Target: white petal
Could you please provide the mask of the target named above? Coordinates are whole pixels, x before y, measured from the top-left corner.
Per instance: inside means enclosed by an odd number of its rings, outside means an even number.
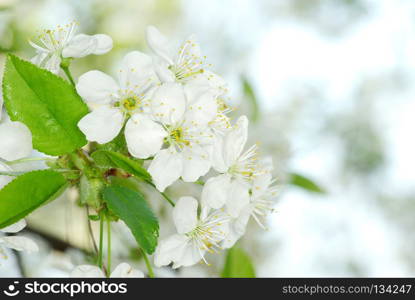
[[[202,88],[198,94],[193,88],[190,95],[188,85],[185,89],[187,97],[187,110],[185,116],[186,123],[190,126],[207,126],[209,122],[210,122],[216,118],[218,111],[218,105],[216,101],[216,96],[211,91],[203,89]]]
[[[248,120],[246,116],[241,116],[237,121],[232,130],[228,132],[224,142],[224,154],[225,162],[228,166],[233,165],[241,154],[244,147],[246,143],[248,135]]]
[[[233,180],[230,187],[228,197],[226,204],[227,212],[233,217],[238,217],[241,211],[245,206],[249,204],[249,187],[246,183],[239,180]]]
[[[0,190],[15,178],[11,176],[8,176],[0,175]],[[0,171],[12,171],[12,170],[9,166],[5,164],[0,161]]]
[[[75,278],[104,278],[105,276],[104,272],[99,268],[97,266],[89,265],[80,265],[75,268],[71,273],[70,277]]]
[[[149,84],[150,82],[154,82],[156,76],[154,72],[153,65],[151,57],[141,52],[137,51],[132,51],[125,55],[122,61],[120,71],[118,74],[120,84],[123,89],[138,89],[143,88]]]
[[[113,98],[112,95],[118,94],[119,87],[117,83],[111,77],[104,73],[96,70],[92,70],[80,76],[77,83],[76,88],[78,93],[85,101],[90,102],[102,104],[106,104],[110,103]]]
[[[113,270],[110,276],[112,278],[144,278],[144,273],[139,270],[132,268],[129,264],[125,263],[121,263]]]
[[[38,65],[39,66],[41,65],[48,55],[48,53],[44,52],[38,52],[38,54],[33,57],[30,61],[34,64]]]
[[[186,147],[182,152],[183,164],[183,168],[182,179],[186,182],[194,182],[207,173],[211,167],[211,162],[209,156],[209,152],[196,144],[191,147]]]
[[[181,84],[175,83],[165,83],[156,89],[153,95],[152,104],[152,110],[154,115],[161,123],[169,125],[174,124],[182,119],[185,111],[186,104],[186,100],[183,88]]]
[[[163,60],[155,58],[154,60],[153,58],[153,64],[155,72],[156,73],[158,78],[162,83],[171,82],[175,82],[176,78],[173,72],[170,70],[168,68],[169,65]]]
[[[215,95],[218,96],[223,94],[226,93],[227,89],[227,87],[226,89],[227,84],[224,79],[219,76],[216,74],[208,70],[204,70],[204,72],[195,76],[196,77],[187,83],[189,84],[203,86],[207,87],[214,91]]]
[[[20,236],[6,236],[2,238],[5,246],[12,249],[19,251],[33,252],[37,252],[38,251],[38,247],[36,243],[32,240],[28,238]]]
[[[225,160],[224,146],[225,142],[224,137],[220,134],[215,134],[214,136],[214,140],[212,149],[211,153],[212,167],[217,171],[221,173],[225,173],[228,169],[230,167]]]
[[[32,145],[32,135],[30,131],[23,123],[8,121],[0,124],[0,158],[11,161],[23,158],[29,156],[33,150]]]
[[[181,197],[177,202],[173,210],[173,220],[179,234],[184,234],[189,232],[196,228],[198,220],[197,216],[198,202],[195,198],[191,197]]]
[[[44,68],[55,74],[58,74],[60,70],[60,66],[61,60],[60,56],[56,54],[53,54],[46,62],[44,66]]]
[[[78,34],[72,38],[68,45],[63,49],[62,54],[63,57],[70,57],[79,58],[84,57],[93,53],[96,49],[98,45],[98,41],[94,36],[83,34]]]
[[[256,176],[252,184],[252,197],[255,198],[259,197],[265,193],[270,185],[272,181],[272,174],[270,173],[267,173]]]
[[[223,241],[222,243],[222,247],[227,249],[233,247],[236,242],[245,234],[246,228],[247,225],[250,217],[251,212],[251,208],[248,204],[241,212],[239,217],[233,220],[230,225],[229,227],[229,231],[226,237]]]
[[[181,257],[176,260],[173,265],[173,269],[175,269],[184,266],[184,267],[188,267],[194,265],[199,262],[202,258],[202,254],[203,256],[207,250],[200,250],[197,245],[193,242],[189,242],[183,249]]]
[[[153,26],[148,26],[146,32],[146,40],[148,45],[153,52],[165,60],[168,64],[172,65],[173,63],[172,59],[170,55],[170,50],[167,39],[166,38],[158,29]]]
[[[183,164],[181,155],[170,148],[159,151],[154,158],[148,170],[152,177],[153,181],[160,192],[164,192],[165,188],[169,186],[177,180],[181,176],[183,168]]]
[[[231,179],[229,175],[225,174],[213,177],[207,180],[203,188],[202,193],[201,200],[203,204],[215,209],[218,209],[224,206],[227,200],[229,194],[230,188]]]
[[[21,219],[21,220],[15,223],[4,228],[0,229],[1,232],[10,233],[16,233],[20,231],[24,228],[26,227],[26,221],[23,219]]]
[[[135,157],[143,159],[150,157],[157,153],[161,148],[163,144],[164,139],[168,134],[161,125],[157,123],[152,120],[147,116],[143,114],[134,114],[128,121],[126,125],[125,131],[125,135],[129,152]]]
[[[96,55],[101,55],[106,53],[110,51],[112,49],[113,45],[113,41],[111,37],[107,35],[103,34],[97,34],[93,36],[96,40],[97,41],[97,45],[95,51],[92,53]]]
[[[95,141],[102,144],[109,142],[115,138],[121,130],[123,125],[123,121],[124,117],[122,113],[119,109],[106,106],[101,106],[85,116],[79,121],[78,126],[80,129],[86,136],[89,141]]]
[[[184,235],[175,234],[171,236],[166,239],[160,241],[155,253],[154,262],[155,266],[160,267],[168,265],[172,262],[176,261],[181,257],[186,246],[188,244],[189,238]]]

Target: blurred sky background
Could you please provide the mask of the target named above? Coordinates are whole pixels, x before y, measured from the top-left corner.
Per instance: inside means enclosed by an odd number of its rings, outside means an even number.
[[[276,166],[275,174],[280,180],[282,191],[276,206],[277,212],[268,218],[269,231],[263,232],[251,221],[248,235],[239,244],[252,256],[258,276],[415,276],[415,178],[413,171],[415,164],[415,100],[415,0],[188,0],[66,0],[0,0],[0,34],[1,62],[6,51],[12,51],[28,59],[35,54],[26,41],[40,30],[76,20],[80,23],[80,31],[90,34],[107,33],[114,39],[114,49],[109,54],[80,59],[71,66],[75,78],[93,68],[111,73],[125,53],[132,50],[149,51],[144,42],[145,27],[151,24],[156,26],[171,39],[179,43],[190,34],[195,33],[214,70],[229,82],[230,103],[237,108],[233,115],[248,114],[251,119],[251,142],[259,142],[263,155],[272,155]],[[31,223],[46,232],[64,219],[49,212],[59,204],[52,204],[52,208],[33,214]],[[53,266],[66,260],[54,252],[55,258],[39,258],[44,269],[32,261],[26,262],[35,269],[30,275],[61,276]],[[323,191],[313,191],[297,185],[291,174],[298,174],[316,183]],[[198,266],[182,272],[181,276],[203,276],[212,271]],[[0,266],[0,275],[14,274],[12,270]],[[69,231],[78,236],[78,228]],[[72,214],[72,227],[77,223]]]

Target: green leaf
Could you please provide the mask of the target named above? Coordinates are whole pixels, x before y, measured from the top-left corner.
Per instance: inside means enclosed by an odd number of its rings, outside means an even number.
[[[104,201],[106,202],[109,209],[117,216],[124,221],[131,231],[140,247],[149,254],[151,254],[155,251],[159,234],[159,224],[157,219],[151,210],[141,193],[119,186],[110,186],[104,189],[103,194]]]
[[[34,148],[44,153],[55,156],[69,153],[83,146],[87,143],[86,139],[83,133],[78,129],[77,124],[82,117],[88,113],[88,109],[86,105],[77,94],[73,86],[61,78],[46,70],[40,68],[9,53],[7,58],[3,81],[3,93],[5,105],[12,121],[19,121],[25,124],[31,130],[33,137],[33,144]]]
[[[240,248],[234,245],[228,252],[226,259],[224,268],[221,276],[224,278],[255,278],[255,272],[254,267],[249,256]]]
[[[124,133],[124,130],[121,130],[117,137],[116,137],[111,141],[107,143],[103,144],[94,143],[94,150],[101,150],[119,152],[124,154],[128,154],[128,151]]]
[[[67,183],[64,177],[60,173],[50,170],[41,170],[27,173],[18,177],[3,188],[0,192],[0,229],[14,223],[21,219],[36,209],[43,204],[56,198],[66,189]]]
[[[291,181],[290,179],[290,184],[297,186],[309,191],[316,193],[324,194],[325,190],[312,181],[312,180],[301,175],[299,174],[293,173],[290,175]]]
[[[94,152],[91,156],[97,164],[103,167],[114,168],[119,168],[137,177],[146,181],[151,181],[151,176],[146,169],[142,167],[142,162],[126,156],[120,153],[115,152],[111,151],[99,150]]]
[[[250,119],[254,122],[258,121],[260,117],[260,110],[257,98],[255,93],[250,82],[244,77],[242,77],[242,81],[243,89],[245,95],[249,101],[251,106],[251,108],[250,113],[251,111]]]

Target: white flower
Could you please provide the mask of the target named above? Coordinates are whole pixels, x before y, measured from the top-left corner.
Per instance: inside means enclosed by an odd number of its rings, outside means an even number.
[[[29,156],[32,152],[32,136],[30,131],[23,123],[10,121],[7,115],[3,113],[3,120],[0,124],[0,172],[3,171],[12,171],[14,170],[5,163],[1,161],[2,160],[10,161],[20,159]],[[13,178],[8,176],[0,175],[0,189],[10,182]],[[2,110],[0,102],[0,111]]]
[[[90,265],[80,265],[75,268],[71,273],[70,277],[77,278],[104,278],[106,277],[104,273],[101,269],[96,266]],[[144,274],[140,270],[132,268],[129,264],[125,263],[121,263],[114,269],[110,275],[110,278],[144,278]]]
[[[224,137],[216,136],[216,141],[212,153],[212,167],[222,175],[211,178],[206,182],[202,197],[206,202],[205,204],[215,209],[219,209],[225,205],[228,213],[234,217],[238,216],[243,208],[249,203],[249,196],[250,182],[257,176],[263,172],[257,165],[257,146],[255,145],[243,152],[247,140],[248,128],[248,120],[245,116],[241,116],[238,120],[234,127],[226,133]]]
[[[134,51],[127,54],[122,61],[118,76],[118,83],[109,76],[102,72],[94,70],[84,74],[79,78],[76,88],[79,94],[92,108],[92,112],[83,117],[78,124],[79,128],[86,136],[89,141],[95,141],[101,144],[109,142],[117,136],[121,130],[126,119],[128,119],[126,127],[126,136],[128,147],[132,154],[146,146],[139,143],[139,140],[133,139],[136,135],[130,123],[137,118],[146,120],[148,118],[144,115],[149,109],[149,95],[155,83],[155,78],[150,57],[138,51]],[[160,134],[164,133],[160,128],[157,134],[156,128],[152,128],[155,135],[152,139],[156,139]]]
[[[250,202],[243,208],[238,216],[230,221],[228,237],[223,242],[222,246],[225,248],[229,248],[233,246],[239,238],[245,234],[247,224],[251,216],[259,225],[259,226],[265,230],[266,228],[261,219],[265,218],[269,213],[273,211],[273,207],[277,193],[277,188],[274,184],[276,180],[272,178],[271,172],[272,164],[272,160],[265,159],[261,162],[264,172],[253,179],[252,185],[250,191]],[[265,162],[268,166],[263,166]],[[233,195],[233,197],[238,197],[238,195]]]
[[[153,26],[148,26],[146,33],[147,42],[152,51],[157,55],[158,59],[155,60],[155,68],[161,82],[176,82],[185,83],[191,81],[195,84],[208,86],[215,89],[218,95],[226,92],[226,84],[222,78],[207,69],[206,68],[211,66],[205,63],[206,57],[202,56],[200,48],[193,36],[184,41],[177,53],[164,36],[162,35],[158,29]]]
[[[14,236],[0,236],[0,254],[5,258],[7,258],[5,251],[3,247],[10,248],[19,251],[36,252],[38,251],[38,247],[35,242],[28,238],[20,236],[12,235]],[[7,233],[16,233],[22,230],[26,225],[24,218],[18,222],[7,227],[0,229],[0,232]]]
[[[104,34],[89,35],[83,34],[76,34],[77,23],[73,22],[64,26],[59,26],[54,30],[46,30],[39,35],[39,42],[37,44],[29,40],[30,45],[36,49],[36,56],[32,58],[32,62],[54,73],[59,73],[60,65],[62,58],[80,58],[92,54],[100,55],[106,53],[112,49],[113,42],[109,36]]]
[[[220,244],[226,237],[228,232],[228,223],[229,217],[221,211],[217,210],[210,213],[208,208],[203,206],[198,217],[198,201],[192,197],[181,197],[173,210],[173,218],[178,234],[175,234],[161,241],[156,250],[154,263],[157,267],[166,266],[173,262],[173,268],[178,268],[182,266],[191,266],[202,260],[206,263],[205,255],[206,251],[211,252],[216,252],[221,249]]]
[[[214,94],[208,90],[200,90],[191,85],[183,86],[177,83],[165,83],[155,91],[152,98],[151,107],[153,118],[142,116],[136,116],[126,127],[125,133],[128,140],[135,141],[138,145],[129,151],[132,155],[139,158],[145,158],[155,155],[148,169],[158,190],[162,191],[180,177],[187,182],[193,182],[207,173],[211,166],[209,154],[209,148],[213,142],[213,136],[209,124],[215,117],[217,113],[217,105]],[[160,150],[164,143],[167,148]]]

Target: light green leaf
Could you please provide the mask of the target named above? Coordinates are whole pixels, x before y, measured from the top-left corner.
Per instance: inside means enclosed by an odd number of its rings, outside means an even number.
[[[151,181],[151,176],[146,169],[142,167],[141,161],[128,157],[120,153],[115,152],[111,151],[99,150],[94,152],[91,156],[97,164],[103,167],[114,168],[120,168],[128,173],[146,181]]]
[[[83,175],[80,180],[79,188],[80,194],[80,200],[81,204],[86,204],[96,209],[99,209],[101,203],[102,195],[102,191],[105,185],[102,179],[94,178],[87,178],[87,176]]]
[[[0,192],[0,229],[14,223],[21,219],[36,209],[43,204],[56,198],[66,189],[67,183],[64,177],[60,173],[50,170],[41,170],[27,173],[18,177],[3,188]]]
[[[77,124],[82,117],[88,113],[88,109],[86,105],[77,94],[73,86],[59,77],[46,70],[40,68],[9,53],[7,58],[3,81],[3,94],[6,108],[12,120],[24,123],[31,130],[33,137],[33,144],[34,148],[44,153],[55,156],[69,153],[83,146],[87,143],[86,139],[82,132],[78,129]]]
[[[246,77],[242,77],[242,81],[243,89],[245,95],[249,101],[250,103],[250,114],[251,112],[250,118],[253,122],[257,122],[259,120],[260,116],[260,110],[257,98],[255,93],[250,82],[248,81]]]
[[[240,248],[235,246],[228,250],[224,268],[221,276],[224,278],[255,278],[255,272],[254,267],[249,256]]]
[[[157,219],[151,210],[141,193],[119,186],[109,186],[103,190],[103,197],[109,209],[117,216],[124,221],[131,231],[140,247],[148,254],[152,254],[156,249],[159,233],[159,224]]]
[[[293,172],[290,176],[291,180],[290,179],[290,184],[300,187],[304,189],[315,193],[319,193],[324,194],[325,192],[326,191],[310,179],[305,177],[302,175],[294,173]]]

